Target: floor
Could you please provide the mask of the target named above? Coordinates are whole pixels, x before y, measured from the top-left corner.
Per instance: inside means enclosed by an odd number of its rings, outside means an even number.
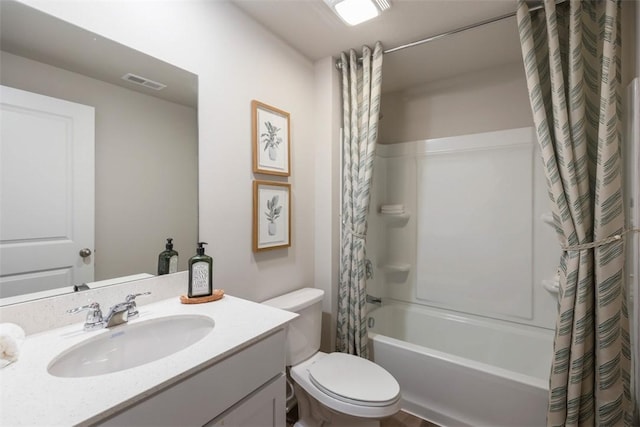
[[[438,427],[437,425],[421,419],[405,412],[401,411],[394,416],[390,418],[385,419],[381,421],[381,427]]]
[[[438,426],[429,422],[402,411],[401,411],[392,417],[381,420],[380,427],[438,427]],[[293,425],[292,420],[288,418],[287,423],[287,427],[292,427]]]

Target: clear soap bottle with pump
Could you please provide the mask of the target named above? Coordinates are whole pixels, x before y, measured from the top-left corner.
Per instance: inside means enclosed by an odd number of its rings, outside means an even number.
[[[213,291],[213,261],[211,257],[205,254],[204,245],[208,244],[205,242],[198,242],[197,254],[190,258],[189,263],[189,273],[188,296],[190,298],[208,296],[212,295]]]
[[[164,251],[159,254],[158,261],[158,275],[168,274],[177,272],[178,266],[178,252],[175,250],[173,248],[172,238],[167,238],[167,242]]]

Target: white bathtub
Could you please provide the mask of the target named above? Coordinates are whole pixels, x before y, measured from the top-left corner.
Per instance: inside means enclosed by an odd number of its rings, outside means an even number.
[[[369,316],[370,331],[369,335],[372,359],[391,373],[400,383],[404,410],[442,426],[545,426],[546,422],[548,379],[552,353],[553,331],[483,319],[472,319],[417,305],[392,302],[372,311]]]

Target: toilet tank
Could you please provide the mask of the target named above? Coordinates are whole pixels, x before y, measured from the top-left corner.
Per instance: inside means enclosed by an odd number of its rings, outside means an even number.
[[[286,365],[291,366],[295,365],[305,360],[318,351],[320,347],[322,312],[322,299],[324,294],[323,290],[312,288],[303,288],[263,302],[263,304],[284,310],[300,314],[288,324],[286,338]]]

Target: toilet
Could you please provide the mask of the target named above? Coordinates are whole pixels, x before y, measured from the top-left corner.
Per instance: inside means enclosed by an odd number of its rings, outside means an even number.
[[[294,427],[337,426],[380,426],[379,420],[393,415],[400,410],[400,386],[393,376],[381,367],[370,361],[357,356],[336,352],[327,354],[319,351],[321,330],[322,302],[324,291],[312,288],[305,288],[262,302],[267,305],[300,314],[288,324],[286,342],[286,363],[294,383],[293,385],[298,404],[299,420]]]

